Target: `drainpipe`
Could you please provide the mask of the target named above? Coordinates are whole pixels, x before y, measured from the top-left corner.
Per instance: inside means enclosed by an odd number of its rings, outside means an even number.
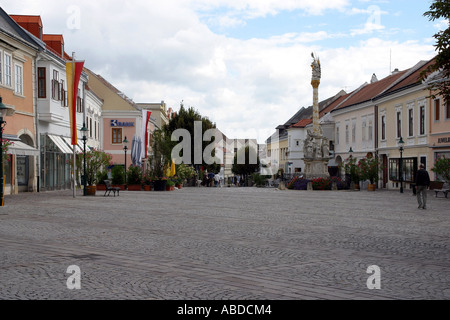
[[[35,88],[36,92],[35,97],[35,128],[36,142],[36,146],[39,152],[39,154],[37,158],[37,162],[36,166],[37,170],[37,191],[39,194],[40,190],[40,186],[41,168],[41,158],[40,139],[39,130],[38,109],[38,97],[39,93],[38,88],[39,83],[38,82],[38,63],[41,59],[40,55],[38,54],[35,61]]]

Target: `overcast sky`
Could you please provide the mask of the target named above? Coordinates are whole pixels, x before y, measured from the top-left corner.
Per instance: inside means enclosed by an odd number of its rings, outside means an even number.
[[[182,100],[187,107],[192,106],[203,115],[208,117],[230,138],[257,138],[260,144],[273,133],[278,125],[283,124],[303,106],[312,105],[311,68],[311,52],[315,52],[320,58],[322,65],[322,80],[319,94],[321,100],[335,95],[342,89],[350,92],[371,79],[373,72],[380,79],[389,75],[390,71],[396,68],[403,70],[411,67],[421,60],[431,59],[435,55],[433,34],[448,26],[448,21],[431,22],[422,14],[430,8],[431,2],[426,0],[332,0],[147,0],[143,1],[103,0],[54,1],[50,0],[2,0],[2,8],[9,14],[41,15],[45,34],[64,34],[67,53],[75,52],[77,59],[84,60],[88,68],[100,74],[137,103],[164,102],[177,111]]]

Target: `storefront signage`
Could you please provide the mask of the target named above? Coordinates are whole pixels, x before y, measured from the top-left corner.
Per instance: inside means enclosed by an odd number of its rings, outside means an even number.
[[[117,120],[111,120],[111,127],[134,127],[135,125],[135,123],[133,122],[124,122]]]
[[[444,138],[439,138],[438,140],[438,144],[446,143],[450,143],[450,137],[446,137]]]

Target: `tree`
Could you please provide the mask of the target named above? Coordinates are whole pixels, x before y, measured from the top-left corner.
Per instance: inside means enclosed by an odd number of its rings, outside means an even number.
[[[248,146],[246,147],[245,148],[245,163],[238,163],[238,156],[239,152],[235,154],[232,168],[232,172],[235,174],[248,176],[253,174],[259,170],[260,166],[260,160],[255,149]],[[251,163],[250,159],[254,158],[252,159],[257,159],[257,163]]]
[[[438,176],[437,179],[442,179],[446,181],[446,182],[450,184],[450,158],[448,159],[444,157],[438,157],[432,170]]]
[[[193,142],[195,137],[195,121],[202,121],[202,136],[203,138],[203,134],[210,129],[216,129],[216,124],[211,122],[208,118],[203,116],[197,111],[192,107],[186,109],[182,103],[180,109],[177,113],[170,121],[167,125],[165,125],[162,129],[165,135],[170,138],[172,135],[172,133],[179,129],[183,129],[187,130],[190,134],[191,138],[191,159],[190,164],[195,164],[195,159],[194,148],[195,146]],[[210,172],[216,172],[218,167],[220,171],[220,164],[214,163],[216,164],[210,165],[206,164],[203,159],[202,167]],[[202,139],[202,152],[209,145],[213,142],[206,142]],[[177,143],[179,142],[172,142],[172,149]]]
[[[450,42],[450,2],[447,0],[436,0],[430,5],[430,10],[424,13],[424,16],[428,17],[431,22],[442,18],[446,19],[448,26],[446,30],[441,31],[434,35],[434,37],[437,41],[435,46],[438,53],[433,64],[427,68],[423,74],[422,72],[422,79],[424,80],[432,73],[439,72],[438,76],[427,80],[430,90],[436,91],[445,98],[446,103],[450,103],[450,50],[449,46]]]

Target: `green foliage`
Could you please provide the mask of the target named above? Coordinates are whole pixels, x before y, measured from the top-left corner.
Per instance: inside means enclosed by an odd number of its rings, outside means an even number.
[[[367,157],[365,158],[360,160],[358,164],[359,175],[361,180],[369,180],[371,184],[377,183],[379,179],[379,177],[380,165],[377,157]]]
[[[355,183],[359,183],[360,179],[360,174],[359,169],[357,165],[357,159],[352,156],[350,156],[345,162],[343,166],[346,174],[350,175],[350,177],[351,181]]]
[[[104,184],[104,180],[108,180],[108,172],[106,170],[102,170],[97,173],[97,185],[102,184]]]
[[[432,169],[433,172],[448,183],[450,183],[450,159],[448,159],[444,157],[438,157]]]
[[[194,177],[196,173],[194,168],[190,166],[184,165],[186,164],[182,164],[178,166],[177,167],[176,171],[178,177],[183,180],[186,179],[190,179]]]
[[[195,124],[196,121],[202,121],[202,135],[210,129],[216,129],[216,124],[212,123],[208,118],[203,116],[197,111],[191,107],[187,109],[182,105],[180,109],[174,117],[170,120],[169,124],[165,125],[163,129],[165,135],[170,138],[172,135],[172,133],[179,129],[183,129],[187,130],[190,134],[192,140],[191,147],[191,160],[189,164],[196,164],[194,160],[195,159],[194,146],[193,140],[195,136],[194,134]],[[220,164],[216,163],[212,165],[207,164],[203,161],[202,165],[204,169],[208,170],[208,172],[218,172],[220,169]],[[213,142],[204,141],[202,145],[202,152],[209,145]],[[172,142],[172,146],[171,150],[176,146],[179,142]]]
[[[142,181],[143,173],[143,171],[141,167],[137,166],[130,166],[127,171],[127,184],[130,185],[140,185]]]
[[[112,184],[115,185],[123,185],[125,182],[125,171],[123,166],[117,165],[113,167],[112,172]]]
[[[86,152],[86,182],[88,186],[96,185],[99,181],[101,182],[103,180],[99,180],[99,173],[103,172],[107,167],[111,165],[112,157],[110,154],[108,154],[100,150],[92,149]],[[76,173],[78,177],[84,170],[84,153],[77,153],[75,158],[76,162]],[[73,170],[73,157],[70,157],[69,164]]]
[[[450,103],[450,29],[450,24],[446,30],[441,31],[434,35],[436,42],[435,48],[438,53],[435,59],[435,63],[428,68],[422,75],[422,79],[425,79],[431,72],[440,71],[442,79],[429,85],[431,90],[436,90],[443,96],[447,103]],[[448,25],[450,20],[450,2],[447,0],[436,0],[430,5],[430,10],[424,13],[424,16],[428,17],[431,22],[442,18],[446,20]]]
[[[156,130],[154,133],[153,154],[153,158],[151,160],[151,164],[154,173],[156,177],[160,178],[165,177],[164,169],[172,162],[171,157],[171,152],[174,145],[172,141],[171,142],[171,137],[161,130]]]
[[[257,186],[265,186],[266,182],[266,179],[270,178],[270,176],[264,176],[258,173],[254,173],[253,175],[252,173],[252,179],[256,185]]]
[[[232,172],[235,174],[241,175],[250,175],[255,173],[259,170],[260,166],[260,160],[255,149],[248,146],[246,147],[245,148],[245,163],[243,164],[239,164],[238,161],[238,156],[239,152],[235,154],[232,168]],[[250,161],[251,158],[255,158],[257,159],[257,163],[255,164],[251,164]]]
[[[2,142],[2,156],[4,161],[8,161],[9,158],[8,149],[9,146],[13,145],[13,142],[10,141],[6,139],[3,139]]]

